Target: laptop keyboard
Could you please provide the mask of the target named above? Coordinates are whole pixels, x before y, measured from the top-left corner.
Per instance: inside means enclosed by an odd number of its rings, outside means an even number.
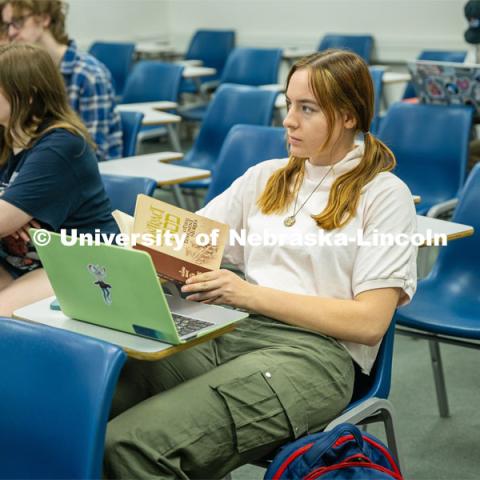
[[[203,321],[184,316],[176,313],[172,313],[172,317],[176,326],[179,336],[181,337],[197,331],[203,328],[214,325],[214,323],[210,322]]]

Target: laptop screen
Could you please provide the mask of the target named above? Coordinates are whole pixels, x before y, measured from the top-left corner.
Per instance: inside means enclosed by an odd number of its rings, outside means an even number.
[[[417,61],[408,63],[408,67],[412,76],[412,81],[417,96],[422,103],[445,105],[471,105],[475,107],[478,116],[480,105],[480,65],[455,63],[451,62]]]

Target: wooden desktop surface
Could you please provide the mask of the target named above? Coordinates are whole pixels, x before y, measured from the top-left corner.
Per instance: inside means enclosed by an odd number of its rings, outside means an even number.
[[[133,157],[128,157],[121,159],[108,161],[99,163],[99,167],[100,173],[104,174],[123,175],[127,176],[146,177],[154,179],[159,186],[174,185],[186,182],[207,178],[211,176],[211,172],[209,170],[193,168],[183,166],[171,165],[159,159],[159,154],[151,154]]]
[[[99,326],[72,319],[66,316],[60,311],[50,309],[50,304],[56,297],[49,298],[39,301],[15,311],[13,315],[16,319],[40,323],[42,324],[99,339],[119,346],[132,358],[152,361],[161,359],[231,331],[235,328],[235,324],[228,325],[211,333],[179,345],[172,345],[159,341]]]

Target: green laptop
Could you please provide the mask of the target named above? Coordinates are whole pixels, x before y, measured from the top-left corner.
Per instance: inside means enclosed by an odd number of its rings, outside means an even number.
[[[34,229],[30,229],[30,234],[64,315],[93,324],[154,339],[171,344],[181,344],[248,317],[248,313],[224,307],[188,301],[178,296],[165,294],[156,273],[150,256],[146,252],[108,245],[86,246],[77,245],[69,246],[62,245],[60,234],[51,233],[49,243],[44,245],[35,240]]]

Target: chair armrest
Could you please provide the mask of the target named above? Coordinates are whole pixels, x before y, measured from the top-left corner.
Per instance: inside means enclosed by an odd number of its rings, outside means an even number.
[[[444,215],[448,213],[451,214],[455,209],[458,203],[458,198],[453,198],[435,205],[429,209],[426,215],[428,217],[437,218]]]
[[[213,80],[202,83],[202,84],[200,88],[200,92],[203,94],[209,94],[213,92],[217,89],[220,84],[220,80]]]

